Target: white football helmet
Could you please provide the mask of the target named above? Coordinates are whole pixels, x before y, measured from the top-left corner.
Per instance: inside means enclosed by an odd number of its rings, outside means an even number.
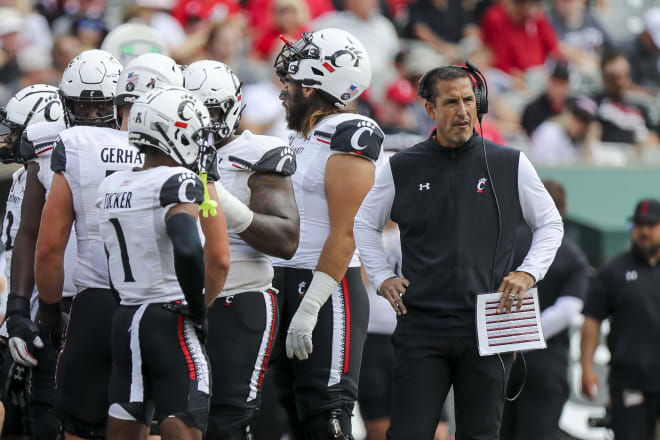
[[[20,161],[18,150],[22,133],[29,124],[40,122],[52,122],[60,120],[63,116],[63,110],[57,87],[41,84],[35,84],[22,89],[10,99],[5,108],[0,109],[0,149],[0,160],[4,163],[8,163]]]
[[[126,66],[132,60],[138,56],[149,53],[156,53],[164,55],[169,55],[166,43],[164,39],[158,35],[156,31],[148,25],[141,23],[124,23],[113,29],[104,39],[101,46],[101,50],[105,50],[117,58],[122,65]]]
[[[128,125],[129,135],[129,141],[138,148],[152,147],[162,151],[179,164],[188,167],[195,165],[200,152],[211,129],[211,121],[208,111],[200,99],[190,91],[180,87],[169,87],[154,90],[141,97],[131,106]]]
[[[135,58],[124,67],[119,77],[114,101],[116,105],[130,104],[136,101],[139,97],[156,88],[162,88],[170,86],[183,87],[183,73],[181,69],[174,60],[167,56],[154,53],[140,55]]]
[[[113,100],[117,88],[117,84],[122,67],[115,57],[108,52],[96,49],[84,51],[72,60],[64,71],[60,85],[61,100],[64,105],[64,114],[68,125],[85,125],[117,127],[116,110]],[[96,107],[100,114],[92,116],[74,108],[74,104],[84,108]]]
[[[184,69],[184,86],[202,99],[210,114],[213,122],[214,134],[214,143],[224,140],[233,134],[237,130],[243,107],[241,103],[242,97],[241,83],[239,79],[229,67],[221,62],[209,60],[202,60],[193,63]]]
[[[286,42],[275,62],[275,67],[279,76],[283,78],[289,74],[289,79],[299,83],[304,87],[309,87],[318,89],[338,107],[342,107],[359,97],[361,93],[369,87],[372,74],[370,61],[366,50],[360,41],[347,31],[334,28],[325,28],[312,33],[304,33],[300,39],[294,42]]]

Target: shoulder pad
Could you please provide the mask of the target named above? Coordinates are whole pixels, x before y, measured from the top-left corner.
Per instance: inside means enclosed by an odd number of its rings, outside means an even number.
[[[185,203],[195,203],[200,204],[203,202],[204,194],[203,185],[200,178],[196,174],[191,171],[183,171],[172,175],[166,180],[161,189],[159,198],[161,207],[164,207],[172,204]]]
[[[19,150],[21,158],[26,162],[36,159],[37,157],[36,151],[34,143],[29,140],[27,135],[27,131],[24,131],[21,137],[20,144],[20,148]]]
[[[380,153],[384,135],[379,126],[373,121],[369,119],[350,119],[337,125],[336,129],[331,139],[330,146],[331,150],[357,155],[374,161],[378,159]]]
[[[64,172],[66,168],[66,153],[65,149],[64,144],[59,137],[57,140],[51,156],[51,170],[54,172]]]
[[[281,146],[269,150],[263,155],[261,159],[254,164],[252,170],[258,173],[278,173],[287,176],[293,175],[296,170],[296,160],[294,150],[287,146]]]

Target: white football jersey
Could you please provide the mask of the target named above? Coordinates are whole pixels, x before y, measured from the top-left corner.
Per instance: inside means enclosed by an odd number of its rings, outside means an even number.
[[[292,179],[300,220],[300,239],[298,248],[293,258],[289,260],[274,258],[273,265],[277,267],[288,267],[312,270],[316,268],[322,249],[329,234],[330,229],[327,200],[325,188],[325,170],[328,159],[335,154],[353,154],[369,160],[375,163],[380,156],[384,134],[375,121],[362,115],[350,113],[341,113],[326,117],[314,127],[310,136],[306,138],[299,133],[290,138],[290,145],[296,155],[297,169]],[[361,264],[356,250],[348,267],[357,267]]]
[[[99,225],[99,211],[95,205],[98,187],[104,178],[114,172],[143,166],[143,155],[133,146],[128,143],[128,132],[108,128],[84,126],[76,126],[62,132],[53,151],[51,159],[51,169],[62,174],[71,190],[75,215],[75,228],[77,248],[77,258],[73,273],[73,279],[79,293],[86,288],[109,288],[108,265]]]
[[[32,124],[25,129],[21,145],[21,154],[30,162],[35,161],[39,166],[39,170],[37,174],[37,178],[45,190],[45,197],[48,196],[54,174],[50,167],[51,156],[59,134],[66,129],[65,123],[61,120],[50,122],[43,122]],[[64,263],[64,280],[62,297],[71,297],[76,295],[77,289],[73,281],[73,268],[75,264],[77,256],[75,234],[73,229],[70,236],[65,250]]]
[[[5,249],[4,256],[6,263],[4,272],[8,287],[10,284],[10,272],[12,251],[18,229],[20,224],[21,206],[25,190],[27,173],[25,168],[21,167],[12,174],[12,184],[7,198],[5,215],[3,219],[1,237]]]
[[[218,149],[217,154],[220,181],[224,188],[249,207],[251,191],[248,185],[248,179],[255,173],[276,173],[286,176],[292,175],[296,170],[296,160],[292,150],[283,140],[271,136],[257,135],[245,130],[240,136]],[[254,291],[263,291],[272,287],[271,283],[273,276],[272,262],[269,256],[253,248],[242,239],[234,231],[229,231],[229,238],[231,261],[230,269],[221,297],[230,296],[243,292]]]
[[[98,188],[96,204],[100,214],[100,228],[109,256],[109,270],[113,286],[119,293],[121,304],[132,305],[183,300],[184,296],[175,273],[173,246],[167,233],[165,217],[170,208],[179,203],[201,203],[203,199],[203,186],[198,176],[187,168],[161,166],[145,170],[135,171],[128,170],[115,173],[106,178]]]

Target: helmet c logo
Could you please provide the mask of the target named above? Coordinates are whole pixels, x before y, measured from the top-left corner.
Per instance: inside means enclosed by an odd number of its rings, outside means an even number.
[[[369,145],[359,145],[359,140],[361,136],[365,131],[369,131],[369,135],[373,135],[373,130],[371,127],[367,126],[363,126],[363,127],[357,129],[353,134],[351,138],[351,147],[356,150],[364,150]]]
[[[61,106],[59,101],[53,100],[46,105],[44,109],[44,118],[49,122],[53,122],[59,120],[61,116]],[[52,109],[54,105],[56,105],[56,109]]]
[[[194,101],[188,99],[184,99],[178,106],[178,114],[181,120],[186,121],[191,120],[195,113],[194,106]],[[189,103],[190,109],[187,111],[185,110]]]

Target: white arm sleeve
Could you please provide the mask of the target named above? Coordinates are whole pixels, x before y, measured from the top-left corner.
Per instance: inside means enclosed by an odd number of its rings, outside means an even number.
[[[551,264],[560,245],[563,235],[563,223],[554,203],[528,158],[521,151],[520,155],[518,177],[519,197],[523,216],[533,233],[531,246],[521,265],[515,270],[526,272],[533,275],[537,283],[542,280]]]
[[[541,314],[541,320],[544,336],[546,340],[551,338],[568,327],[572,319],[581,312],[583,305],[583,300],[579,298],[571,296],[562,296],[556,299],[554,304],[545,309]]]
[[[364,267],[369,278],[377,290],[385,280],[396,276],[388,264],[382,238],[382,231],[389,221],[392,204],[394,199],[395,191],[391,168],[388,162],[377,173],[374,185],[363,201],[354,221],[354,238]]]

